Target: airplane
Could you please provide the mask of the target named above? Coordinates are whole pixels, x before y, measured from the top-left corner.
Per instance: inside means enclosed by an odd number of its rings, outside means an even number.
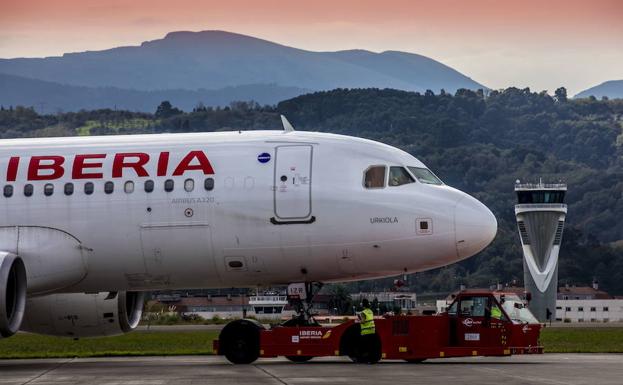
[[[296,131],[283,116],[284,130],[21,139],[0,140],[0,336],[8,337],[20,330],[74,338],[122,334],[135,329],[140,320],[145,292],[156,290],[264,286],[295,283],[332,282],[378,278],[423,271],[458,262],[481,251],[496,237],[497,221],[489,209],[470,195],[446,185],[417,158],[392,146],[369,140],[334,134]]]

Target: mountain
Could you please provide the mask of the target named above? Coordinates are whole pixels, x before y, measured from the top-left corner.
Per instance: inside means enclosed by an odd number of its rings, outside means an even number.
[[[201,89],[197,90],[186,90],[180,89],[147,91],[131,90],[114,87],[96,87],[74,86],[10,75],[0,74],[0,106],[32,106],[40,112],[74,111],[106,108],[145,112],[153,112],[162,100],[169,100],[173,105],[189,112],[200,103],[209,106],[227,106],[233,101],[253,100],[262,105],[268,104],[272,105],[280,101],[308,92],[309,90],[293,87],[286,87],[268,84],[243,85],[212,90]]]
[[[73,86],[90,87],[112,87],[144,91],[183,90],[216,90],[225,88],[263,84],[316,91],[338,88],[390,88],[423,92],[428,89],[438,92],[442,89],[452,93],[461,88],[476,90],[485,87],[446,65],[424,56],[404,52],[388,51],[378,53],[362,50],[354,50],[331,52],[313,52],[286,46],[253,37],[221,31],[205,31],[201,32],[171,32],[162,39],[145,42],[138,46],[119,47],[106,50],[64,54],[59,57],[0,59],[0,73]],[[243,100],[256,99],[255,94],[251,93]],[[74,110],[74,106],[66,104],[63,109]]]
[[[592,96],[598,98],[607,97],[611,99],[619,98],[623,98],[623,80],[610,80],[612,81],[607,81],[583,91],[574,96],[574,98],[586,98]]]

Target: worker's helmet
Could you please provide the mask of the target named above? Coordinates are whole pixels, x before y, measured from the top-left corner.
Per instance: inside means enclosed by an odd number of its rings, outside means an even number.
[[[367,298],[364,298],[362,301],[362,307],[369,307],[370,305],[370,304]]]

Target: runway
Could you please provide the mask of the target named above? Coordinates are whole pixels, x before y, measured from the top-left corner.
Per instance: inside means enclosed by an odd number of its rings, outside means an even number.
[[[412,364],[396,361],[384,361],[375,365],[358,365],[340,357],[316,359],[304,364],[293,364],[284,359],[262,359],[251,365],[232,365],[223,358],[215,356],[139,357],[93,358],[85,359],[5,360],[0,360],[0,384],[129,384],[133,385],[152,384],[355,384],[410,384],[414,383],[431,384],[459,383],[484,385],[517,384],[545,384],[552,385],[575,384],[613,384],[620,385],[623,377],[623,355],[605,354],[547,354],[541,355],[494,358],[482,357],[451,359],[437,359],[418,364]]]

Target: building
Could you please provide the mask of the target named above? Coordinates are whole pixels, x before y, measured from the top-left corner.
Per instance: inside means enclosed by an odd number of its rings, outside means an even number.
[[[554,316],[556,304],[558,283],[558,260],[564,225],[568,207],[563,202],[568,187],[564,184],[545,184],[541,182],[534,184],[521,184],[519,180],[515,183],[515,191],[517,195],[517,203],[515,210],[517,225],[523,252],[524,278],[525,291],[532,295],[529,307],[536,318],[543,322],[550,320]]]
[[[623,322],[623,299],[615,299],[606,292],[599,289],[598,282],[594,281],[592,286],[571,286],[567,285],[559,288],[556,304],[556,316],[555,320],[561,322]]]
[[[583,286],[579,287],[566,285],[565,287],[560,287],[558,290],[557,300],[575,300],[612,299],[612,297],[606,292],[599,289],[598,282],[594,281],[592,287],[587,286]]]
[[[209,295],[198,297],[187,297],[179,295],[161,295],[156,298],[156,302],[161,304],[171,311],[176,312],[182,315],[198,315],[205,319],[210,319],[216,317],[227,319],[232,319],[248,317],[254,317],[258,319],[279,319],[291,317],[294,313],[291,309],[287,308],[287,297],[282,294],[272,292],[256,295]]]
[[[562,299],[556,300],[556,321],[561,322],[581,323],[584,322],[623,322],[623,299]]]
[[[404,312],[414,312],[417,308],[416,298],[417,299],[416,293],[412,292],[386,291],[388,292],[362,292],[354,294],[351,294],[351,298],[355,304],[359,304],[366,297],[371,304],[376,299],[379,304],[379,308],[383,306],[390,311],[396,307],[400,308]]]

